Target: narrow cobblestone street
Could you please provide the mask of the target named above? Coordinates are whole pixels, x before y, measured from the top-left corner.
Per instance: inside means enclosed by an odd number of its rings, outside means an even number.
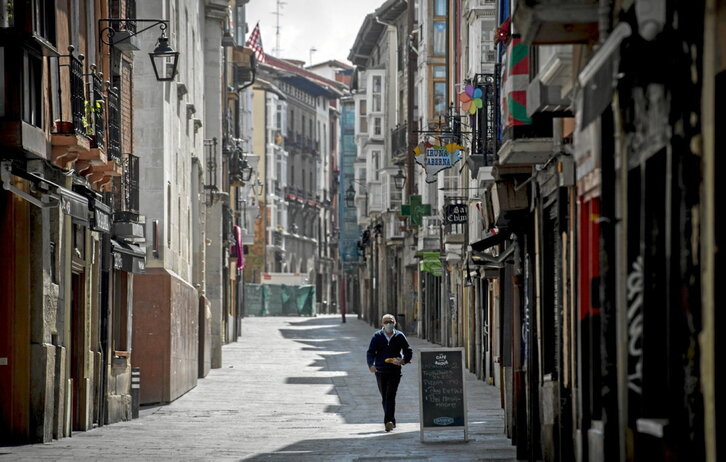
[[[461,442],[463,431],[426,432],[426,443],[420,442],[416,349],[435,346],[417,338],[408,337],[414,349],[414,363],[405,367],[397,402],[398,427],[391,433],[384,432],[380,403],[375,380],[365,365],[365,353],[373,328],[352,316],[343,325],[337,315],[312,318],[280,317],[243,319],[243,335],[238,342],[224,346],[224,367],[214,370],[191,391],[169,405],[141,410],[140,418],[84,432],[73,433],[73,437],[45,444],[0,448],[0,460],[311,460],[350,461],[395,460],[514,461],[514,449],[503,432],[503,413],[500,408],[498,391],[466,373],[469,428],[469,443]]]

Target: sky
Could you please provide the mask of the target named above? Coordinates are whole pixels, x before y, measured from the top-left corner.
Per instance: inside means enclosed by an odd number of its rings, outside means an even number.
[[[313,64],[335,59],[348,63],[347,58],[365,16],[383,4],[386,0],[282,0],[280,8],[280,53],[276,56],[282,58],[304,60],[306,65],[310,64],[311,48],[317,49],[312,54]],[[259,20],[262,42],[265,53],[275,55],[274,50],[276,46],[276,10],[277,0],[251,0],[246,6],[247,23],[251,32]]]

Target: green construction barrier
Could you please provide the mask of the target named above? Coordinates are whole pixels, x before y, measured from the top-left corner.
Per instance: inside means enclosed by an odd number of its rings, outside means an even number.
[[[250,315],[261,316],[316,316],[315,286],[311,285],[296,286],[292,285],[262,284],[256,284],[246,283],[245,288],[246,313]]]

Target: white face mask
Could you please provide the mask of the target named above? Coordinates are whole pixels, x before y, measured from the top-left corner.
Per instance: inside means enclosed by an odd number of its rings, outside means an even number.
[[[394,324],[390,323],[386,324],[383,325],[385,326],[383,326],[386,333],[392,333],[394,329]]]

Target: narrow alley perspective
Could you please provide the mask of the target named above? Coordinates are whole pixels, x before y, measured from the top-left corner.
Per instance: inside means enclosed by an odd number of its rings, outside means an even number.
[[[384,429],[380,401],[375,378],[366,365],[366,351],[374,329],[364,322],[351,317],[344,325],[339,316],[313,317],[254,317],[244,319],[240,341],[224,346],[224,363],[196,387],[169,405],[142,409],[138,419],[82,433],[52,443],[0,448],[0,460],[28,461],[45,460],[216,460],[369,461],[405,460],[420,461],[480,461],[501,462],[514,460],[514,448],[504,434],[503,417],[497,389],[487,386],[470,374],[466,376],[469,427],[468,442],[464,442],[461,429],[426,435],[422,444],[419,429],[419,390],[417,362],[404,366],[397,402],[397,428],[388,434]],[[436,346],[413,338],[410,343],[415,351]]]
[[[0,460],[241,460],[336,461],[375,460],[580,462],[726,462],[726,455],[726,340],[726,291],[719,289],[726,279],[726,181],[720,181],[726,148],[726,0],[0,0]]]

